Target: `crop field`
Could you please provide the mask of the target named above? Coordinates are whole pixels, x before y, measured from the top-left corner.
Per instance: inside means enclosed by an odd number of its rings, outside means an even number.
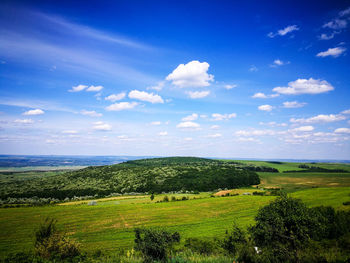
[[[136,195],[126,195],[96,199],[96,205],[87,205],[91,200],[72,201],[50,205],[28,207],[0,208],[0,258],[12,252],[28,251],[33,248],[34,232],[40,223],[47,217],[57,218],[59,229],[64,231],[72,238],[82,243],[82,251],[91,252],[101,249],[107,253],[112,253],[120,249],[131,249],[134,241],[134,227],[163,227],[172,231],[178,231],[184,239],[191,237],[220,238],[232,225],[234,221],[239,225],[245,228],[254,224],[254,218],[258,210],[276,198],[275,196],[242,195],[247,192],[251,193],[266,188],[284,188],[291,196],[302,199],[308,206],[331,206],[337,209],[350,209],[350,207],[342,204],[350,200],[350,173],[304,172],[297,172],[283,173],[283,171],[294,171],[301,170],[300,163],[277,163],[249,161],[251,164],[277,168],[280,173],[264,172],[258,172],[261,179],[261,185],[252,187],[237,189],[222,190],[222,193],[239,194],[234,196],[219,197],[220,193],[212,197],[213,192],[202,192],[198,194],[158,194],[152,202],[149,195],[144,194]],[[11,175],[2,174],[1,181],[14,180],[5,176],[18,176],[17,180],[22,180],[28,177],[43,176],[54,176],[61,171],[49,171],[37,174],[32,170]],[[336,169],[349,170],[349,164],[310,164],[329,169]],[[176,201],[171,201],[172,197],[179,200],[186,196],[190,200]],[[169,197],[170,202],[161,202],[165,195]]]
[[[156,199],[151,202],[148,196],[139,196],[100,201],[94,206],[78,203],[73,203],[62,206],[57,205],[38,207],[0,209],[0,223],[2,227],[0,239],[0,250],[2,254],[26,249],[31,250],[33,243],[33,234],[35,229],[46,216],[57,218],[60,228],[82,243],[82,248],[87,251],[98,249],[111,252],[121,248],[131,248],[134,236],[133,229],[136,227],[147,226],[145,227],[160,226],[170,230],[179,231],[183,237],[205,237],[212,238],[222,236],[235,220],[240,226],[247,227],[254,223],[254,218],[259,208],[267,204],[276,197],[269,196],[251,196],[209,197],[208,193],[203,193],[195,199],[163,203],[155,203]],[[304,200],[309,206],[330,205],[339,209],[349,209],[341,203],[350,200],[350,187],[341,187],[337,188],[321,188],[299,191],[291,195]],[[156,197],[161,200],[163,195]],[[196,197],[192,194],[190,198]]]

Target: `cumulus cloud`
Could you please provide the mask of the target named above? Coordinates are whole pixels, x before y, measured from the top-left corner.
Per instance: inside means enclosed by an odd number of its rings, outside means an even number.
[[[335,35],[339,33],[339,32],[336,31],[332,33],[328,35],[329,34],[322,33],[319,37],[320,40],[328,40],[333,39]]]
[[[258,69],[255,65],[251,65],[251,67],[249,69],[250,72],[254,72],[258,71]]]
[[[326,56],[338,57],[347,50],[345,49],[347,48],[341,47],[336,47],[334,48],[330,48],[326,51],[320,52],[315,56],[320,57],[328,57]]]
[[[211,115],[213,119],[211,120],[216,121],[220,121],[227,120],[232,118],[236,118],[237,116],[237,114],[236,113],[226,114],[213,113],[212,115]]]
[[[272,111],[273,107],[274,106],[269,105],[265,104],[267,105],[262,105],[258,107],[259,110],[264,111],[269,111],[267,112]]]
[[[130,99],[135,99],[152,103],[152,104],[157,103],[164,103],[164,101],[161,97],[161,96],[151,93],[150,93],[143,91],[133,90],[131,91],[130,91],[128,95]]]
[[[97,111],[91,111],[83,110],[80,112],[83,116],[84,115],[92,117],[100,117],[103,115],[100,113],[95,112]]]
[[[346,118],[345,116],[341,115],[336,115],[332,114],[328,115],[321,114],[316,116],[308,118],[302,118],[298,119],[292,118],[291,117],[290,122],[295,123],[326,123],[338,121],[345,120]]]
[[[333,132],[338,133],[343,133],[350,134],[350,129],[348,128],[338,128]]]
[[[182,129],[191,129],[198,130],[200,128],[200,124],[194,122],[188,121],[184,122],[182,122],[177,125],[176,127]]]
[[[161,122],[159,121],[155,121],[151,122],[151,125],[155,125],[156,126],[161,125]]]
[[[146,89],[150,90],[149,89],[153,90],[160,91],[162,90],[165,84],[165,82],[163,81],[159,82],[158,83],[158,84],[154,86],[149,87]]]
[[[299,108],[303,107],[308,103],[302,103],[295,101],[290,101],[292,102],[287,101],[285,102],[283,102],[283,107],[286,108]]]
[[[237,86],[236,84],[232,84],[230,85],[225,85],[224,88],[228,90],[238,87]]]
[[[183,139],[186,141],[190,141],[194,140],[190,137],[187,137]]]
[[[216,130],[214,129],[218,129],[221,127],[218,125],[213,125],[209,127],[211,128],[210,129]]]
[[[269,66],[272,67],[278,67],[284,65],[290,64],[290,63],[289,61],[285,62],[279,59],[276,59],[272,62],[274,63]]]
[[[211,134],[206,137],[213,138],[217,138],[222,137],[222,134],[218,133],[214,134]]]
[[[127,110],[132,109],[138,105],[140,103],[134,102],[122,102],[118,103],[115,103],[105,108],[108,111],[116,111]]]
[[[192,114],[187,116],[183,118],[182,117],[182,121],[193,121],[197,119],[198,119],[198,114],[194,113]]]
[[[125,98],[126,94],[125,92],[123,92],[116,94],[112,94],[106,97],[105,96],[105,100],[113,102],[121,100]]]
[[[203,98],[209,95],[210,93],[210,91],[193,91],[195,92],[190,91],[186,93],[188,94],[190,98],[195,99]]]
[[[93,128],[94,130],[99,131],[110,131],[112,128],[112,126],[106,123],[99,121],[100,122],[95,122]]]
[[[158,135],[161,136],[167,136],[168,134],[168,132],[166,131],[162,131],[164,132],[159,132]]]
[[[340,113],[344,114],[350,114],[350,109],[346,110],[345,110]]]
[[[22,115],[28,115],[26,116],[35,115],[40,115],[44,114],[44,111],[40,109],[32,109],[34,110],[30,110],[23,113]]]
[[[334,87],[329,83],[325,80],[315,79],[311,78],[309,79],[298,79],[294,81],[288,83],[288,87],[277,87],[273,89],[273,91],[281,94],[290,95],[311,94],[317,94],[324,93],[329,91],[334,90]]]
[[[276,134],[275,131],[271,130],[264,130],[253,129],[249,130],[240,130],[235,132],[235,135],[240,136],[271,136]]]
[[[16,123],[23,124],[31,124],[35,122],[31,119],[17,119],[13,121]]]
[[[214,75],[208,74],[209,65],[206,61],[202,63],[194,60],[186,64],[181,64],[170,74],[166,78],[166,80],[171,81],[173,85],[181,88],[192,87],[205,87],[209,86],[214,79]]]
[[[79,92],[87,88],[89,86],[85,85],[81,85],[81,84],[77,86],[73,86],[70,90],[67,91],[72,92]]]
[[[347,20],[343,19],[336,18],[328,22],[323,25],[323,28],[328,28],[336,30],[342,29],[346,28],[348,24]]]
[[[267,95],[263,93],[259,92],[257,93],[256,93],[251,97],[254,98],[260,98],[265,99],[270,98],[274,98],[279,96],[279,94],[271,94]]]
[[[90,87],[86,89],[86,91],[91,92],[98,92],[102,90],[103,88],[103,86],[95,86],[91,85]]]
[[[309,132],[314,130],[314,127],[312,126],[300,126],[302,127],[295,128],[290,131],[299,132]]]
[[[269,32],[267,36],[271,38],[275,38],[274,37],[279,35],[280,36],[284,36],[294,31],[298,31],[299,29],[297,25],[292,25],[288,26],[284,28],[279,30],[275,33],[271,32]]]
[[[259,125],[265,125],[273,127],[284,127],[288,126],[287,123],[278,123],[274,121],[270,121],[272,122],[259,122]]]

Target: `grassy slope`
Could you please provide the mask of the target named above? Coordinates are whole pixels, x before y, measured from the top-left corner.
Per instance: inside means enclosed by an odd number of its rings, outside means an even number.
[[[275,197],[259,196],[235,196],[212,198],[208,197],[194,200],[164,203],[151,203],[148,197],[139,197],[132,199],[111,200],[104,202],[100,202],[95,206],[82,205],[50,206],[27,208],[0,209],[0,224],[2,228],[0,239],[0,250],[2,254],[31,248],[34,229],[38,226],[39,222],[47,216],[56,217],[59,222],[59,227],[67,232],[82,243],[84,250],[91,251],[95,249],[102,249],[108,251],[112,251],[118,248],[131,248],[133,241],[133,228],[141,226],[161,226],[180,232],[183,238],[190,237],[220,237],[232,224],[235,219],[239,225],[246,227],[254,222],[254,217],[258,209],[271,201]],[[310,206],[323,205],[331,205],[337,208],[346,209],[341,203],[350,200],[350,187],[340,188],[311,189],[294,193],[293,196],[300,198]]]

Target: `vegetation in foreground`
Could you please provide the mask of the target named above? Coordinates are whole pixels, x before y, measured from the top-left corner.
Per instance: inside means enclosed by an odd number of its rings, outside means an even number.
[[[82,253],[78,243],[69,239],[66,235],[57,231],[55,219],[46,219],[35,233],[34,254],[26,254],[20,253],[6,257],[3,262],[55,262],[59,261],[74,262],[229,262],[233,260],[239,262],[332,262],[348,262],[350,258],[350,211],[337,211],[333,208],[324,206],[309,208],[300,200],[288,196],[284,194],[259,210],[255,219],[256,223],[245,231],[235,224],[228,230],[223,238],[210,239],[188,238],[180,245],[181,236],[180,232],[171,232],[158,228],[135,228],[134,248],[125,252],[120,252],[118,256],[104,256],[101,251],[96,251],[92,254]]]

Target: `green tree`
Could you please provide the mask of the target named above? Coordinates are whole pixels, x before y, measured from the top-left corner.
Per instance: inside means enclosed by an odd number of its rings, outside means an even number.
[[[152,193],[150,197],[150,200],[153,201],[155,197],[153,193]]]
[[[250,228],[250,232],[256,245],[261,249],[264,261],[277,262],[299,262],[299,252],[302,247],[306,245],[310,238],[311,230],[317,222],[311,215],[308,208],[300,200],[289,197],[284,194],[268,205],[260,209],[255,219],[256,221],[256,225]]]
[[[157,228],[148,229],[144,229],[137,228],[135,231],[135,250],[140,251],[144,257],[145,262],[151,262],[155,260],[166,261],[168,254],[172,247],[174,243],[178,243],[180,240],[180,235],[178,232],[170,233],[164,230]]]

